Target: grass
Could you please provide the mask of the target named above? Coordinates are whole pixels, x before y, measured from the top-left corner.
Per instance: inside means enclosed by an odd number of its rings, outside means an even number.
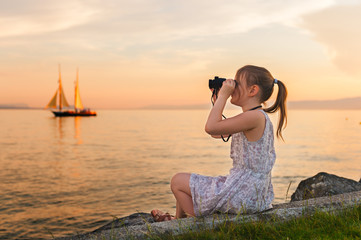
[[[196,232],[189,232],[185,234],[176,236],[171,234],[159,235],[150,235],[150,239],[224,239],[307,239],[361,239],[361,205],[357,205],[351,208],[336,212],[328,212],[316,211],[316,213],[311,216],[306,216],[285,222],[281,222],[277,220],[252,222],[250,223],[239,223],[229,222],[213,229]]]

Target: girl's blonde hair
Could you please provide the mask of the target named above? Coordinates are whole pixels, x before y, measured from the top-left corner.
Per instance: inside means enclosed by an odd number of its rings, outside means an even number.
[[[277,98],[274,104],[268,108],[264,109],[265,112],[273,113],[279,110],[280,112],[278,125],[277,130],[277,137],[283,140],[282,131],[287,124],[286,100],[287,96],[287,91],[286,87],[283,82],[275,79],[268,70],[262,67],[255,66],[251,65],[246,65],[238,70],[236,74],[236,80],[239,81],[242,76],[246,79],[247,86],[258,85],[260,89],[260,99],[261,103],[265,103],[271,96],[273,92],[275,83],[278,85],[278,91]]]

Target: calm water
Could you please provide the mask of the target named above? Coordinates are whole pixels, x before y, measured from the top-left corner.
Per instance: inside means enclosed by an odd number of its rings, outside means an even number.
[[[147,212],[154,208],[175,212],[175,201],[169,187],[170,178],[177,172],[194,172],[214,176],[227,173],[232,164],[229,155],[230,144],[210,138],[203,130],[208,110],[191,110],[157,111],[153,110],[115,111],[108,110],[98,111],[99,116],[94,118],[54,118],[50,112],[38,110],[0,110],[0,239],[37,239],[57,237],[90,231],[112,220],[113,216],[120,217],[138,211]],[[289,123],[284,135],[287,143],[276,142],[277,161],[272,173],[276,204],[286,201],[287,186],[292,182],[288,196],[288,200],[300,181],[321,171],[325,171],[356,180],[361,177],[361,111],[295,111],[289,111]],[[229,116],[236,113],[233,109],[225,114]],[[272,120],[276,126],[276,119],[272,116]]]

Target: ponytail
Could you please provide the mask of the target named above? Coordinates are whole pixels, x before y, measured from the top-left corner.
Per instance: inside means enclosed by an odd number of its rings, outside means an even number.
[[[285,85],[281,81],[274,78],[268,70],[262,67],[255,66],[251,65],[246,65],[238,70],[236,74],[236,80],[239,81],[242,76],[246,79],[247,86],[257,85],[261,88],[259,99],[261,103],[265,103],[271,96],[277,83],[278,87],[278,92],[276,102],[270,107],[263,110],[269,113],[274,113],[280,109],[280,112],[278,126],[276,133],[277,137],[283,140],[282,131],[287,125],[286,100],[287,96],[287,90]]]
[[[287,90],[285,85],[279,80],[275,79],[274,83],[278,85],[278,91],[277,98],[275,102],[271,107],[264,109],[264,111],[270,113],[274,113],[279,110],[280,110],[279,120],[277,129],[276,133],[278,138],[281,138],[283,141],[282,130],[286,127],[287,123],[286,100],[287,96]]]

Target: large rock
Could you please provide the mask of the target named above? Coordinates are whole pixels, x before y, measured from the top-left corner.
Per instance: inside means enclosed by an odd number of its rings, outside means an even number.
[[[296,218],[304,216],[311,216],[316,212],[337,212],[348,208],[352,208],[361,204],[361,191],[328,197],[324,197],[288,203],[278,204],[274,204],[274,208],[260,213],[245,215],[214,215],[197,218],[186,218],[163,222],[148,222],[150,215],[142,213],[129,216],[122,219],[123,224],[117,225],[120,219],[91,233],[83,234],[60,238],[56,238],[56,240],[95,240],[112,239],[116,240],[121,239],[161,239],[164,234],[170,234],[175,235],[192,232],[217,229],[218,226],[223,226],[228,222],[232,222],[240,224],[258,221],[284,221],[293,220]]]
[[[323,197],[345,193],[356,191],[361,191],[361,183],[353,180],[341,177],[323,172],[321,172],[316,175],[305,180],[301,181],[296,190],[291,197],[291,202],[303,200],[313,198]]]

